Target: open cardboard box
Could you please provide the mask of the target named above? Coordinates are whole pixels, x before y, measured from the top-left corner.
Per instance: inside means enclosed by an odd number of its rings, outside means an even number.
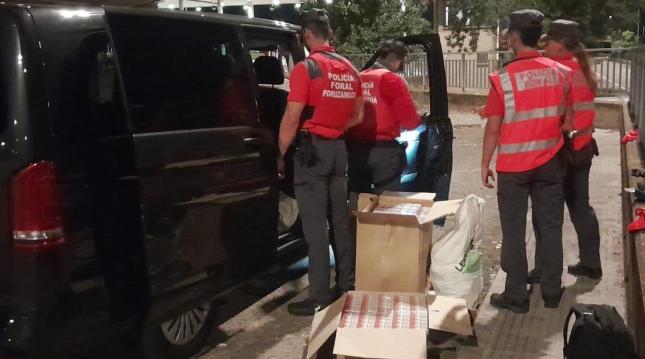
[[[431,249],[433,221],[456,212],[463,200],[455,200],[434,202],[435,193],[384,192],[382,195],[360,194],[356,213],[357,221],[356,276],[356,290],[380,292],[405,292],[424,293],[427,286],[427,261]]]
[[[394,359],[425,359],[427,355],[427,335],[429,329],[438,330],[463,335],[472,335],[471,322],[465,300],[440,296],[411,293],[383,293],[354,291],[348,293],[326,308],[315,314],[308,342],[306,359],[316,358],[319,351],[331,336],[336,333],[332,352],[339,358],[348,357]]]

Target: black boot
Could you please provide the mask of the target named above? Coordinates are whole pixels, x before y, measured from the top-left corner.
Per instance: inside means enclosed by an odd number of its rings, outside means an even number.
[[[292,315],[299,316],[310,316],[323,309],[329,304],[327,303],[321,303],[314,301],[310,299],[305,299],[304,301],[298,302],[288,304],[287,308],[288,312]]]
[[[558,294],[556,295],[547,295],[543,294],[544,306],[545,308],[549,308],[554,309],[559,307],[559,305],[562,295],[564,292],[564,288],[561,288]]]
[[[591,279],[601,279],[602,275],[602,268],[593,268],[584,266],[580,263],[575,264],[577,265],[568,266],[568,273],[577,276],[582,276],[587,277]]]
[[[530,302],[529,299],[519,300],[508,298],[502,293],[500,294],[496,293],[491,295],[490,302],[492,306],[502,309],[506,309],[511,311],[515,313],[527,313],[529,310],[529,306]]]
[[[530,271],[527,278],[527,283],[530,284],[539,284],[541,280],[541,271],[537,268]]]

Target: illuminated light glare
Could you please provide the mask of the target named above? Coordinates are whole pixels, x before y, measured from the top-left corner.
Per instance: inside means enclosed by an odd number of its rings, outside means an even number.
[[[200,7],[198,7],[194,10],[197,12],[201,12],[202,10],[202,8]]]
[[[169,4],[168,7],[170,9],[175,9],[177,6],[173,4]]]
[[[272,5],[277,7],[278,6],[280,5],[280,0],[272,0]]]
[[[17,58],[18,60],[18,64],[20,64],[20,66],[23,62],[23,57],[20,53]]]
[[[301,7],[301,3],[296,3],[295,5],[294,3],[294,8],[296,9],[300,9]]]
[[[325,3],[328,4],[332,4],[333,2],[333,0],[325,0]]]
[[[4,146],[7,144],[5,142],[1,142],[0,145],[0,146]],[[11,321],[10,323],[12,323]]]
[[[69,19],[76,17],[83,18],[87,18],[91,16],[91,13],[85,10],[58,10],[59,14],[64,18]]]
[[[27,69],[23,69],[23,73],[27,73]]]

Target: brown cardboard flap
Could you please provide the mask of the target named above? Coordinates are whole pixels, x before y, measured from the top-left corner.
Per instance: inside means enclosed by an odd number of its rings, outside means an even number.
[[[427,354],[426,340],[427,330],[423,329],[405,329],[339,328],[337,332],[334,348],[334,354],[365,358],[400,359],[425,359]]]
[[[460,207],[463,202],[463,199],[457,199],[459,200],[438,201],[434,203],[432,207],[425,213],[419,217],[419,223],[422,224],[428,223],[440,218],[447,217],[445,216],[456,214]]]
[[[361,212],[357,212],[356,216],[360,224],[361,223],[366,223],[393,224],[407,226],[413,226],[417,227],[419,224],[419,217],[412,215],[406,215],[383,213]]]
[[[411,203],[417,203],[421,204],[425,206],[430,206],[434,203],[436,195],[435,193],[417,192],[403,192],[385,191],[381,194],[381,198],[387,197],[388,198],[399,199],[400,202]]]
[[[378,202],[378,196],[373,194],[367,193],[361,193],[359,196],[357,205],[357,209],[360,213],[361,211],[365,212],[368,212],[375,207]]]
[[[343,294],[343,296],[333,303],[315,314],[313,320],[311,330],[309,336],[307,348],[307,359],[311,359],[327,340],[337,329],[345,302],[346,298],[346,294]]]
[[[447,297],[442,296],[428,295],[427,297],[429,321],[429,328],[439,330],[445,331],[468,336],[472,335],[472,328],[466,301],[464,299]]]

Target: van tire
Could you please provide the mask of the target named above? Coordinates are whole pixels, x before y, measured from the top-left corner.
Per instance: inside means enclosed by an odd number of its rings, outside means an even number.
[[[183,359],[192,357],[204,349],[215,325],[216,312],[214,303],[207,302],[175,317],[162,325],[152,328],[147,329],[144,333],[143,338],[143,349],[144,358],[149,359]],[[199,322],[201,324],[196,332],[188,334],[185,333],[181,334],[182,330],[191,331],[182,327],[194,325]],[[172,337],[176,334],[178,329],[180,339],[171,341],[168,337]],[[203,308],[208,308],[205,314]],[[202,319],[200,319],[200,313],[203,313]]]

